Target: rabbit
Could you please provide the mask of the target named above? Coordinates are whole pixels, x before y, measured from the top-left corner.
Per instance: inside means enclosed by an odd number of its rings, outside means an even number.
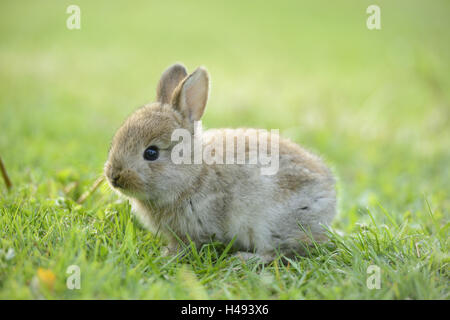
[[[195,123],[200,120],[204,113],[209,93],[209,75],[205,67],[199,67],[189,75],[183,65],[175,64],[162,73],[156,92],[156,102],[145,105],[130,115],[114,135],[104,170],[108,182],[111,188],[130,201],[132,210],[144,226],[153,232],[162,234],[167,240],[166,254],[176,254],[180,249],[180,244],[192,241],[198,246],[216,240],[225,243],[233,241],[233,248],[237,256],[244,260],[255,258],[265,263],[273,261],[279,254],[286,257],[304,254],[305,247],[312,245],[313,241],[322,242],[327,240],[325,227],[330,224],[336,212],[335,178],[320,158],[287,139],[275,136],[279,146],[279,166],[276,174],[261,174],[261,164],[174,163],[171,159],[171,153],[178,142],[171,139],[174,129],[185,129],[194,140],[200,138],[194,135]],[[210,145],[212,141],[220,139],[226,140],[226,134],[233,133],[238,137],[248,133],[250,129],[210,129],[200,135],[202,145]],[[255,146],[246,145],[245,154],[255,151]],[[222,150],[212,148],[213,152]]]

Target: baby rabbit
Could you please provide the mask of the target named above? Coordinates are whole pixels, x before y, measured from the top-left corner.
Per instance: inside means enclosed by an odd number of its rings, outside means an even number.
[[[193,143],[200,141],[202,148],[209,148],[212,155],[224,155],[225,144],[214,144],[218,141],[226,141],[231,133],[235,142],[247,134],[254,134],[257,130],[245,129],[230,129],[208,130],[200,134],[194,134],[196,122],[200,120],[204,112],[209,92],[209,74],[202,66],[189,75],[183,65],[175,64],[163,73],[157,88],[157,101],[139,108],[127,119],[114,136],[105,167],[105,175],[112,188],[129,199],[135,213],[141,222],[152,231],[163,233],[169,242],[168,253],[177,253],[180,240],[186,243],[191,239],[198,246],[214,239],[226,243],[234,239],[233,245],[240,257],[246,260],[255,257],[266,263],[272,261],[278,253],[288,256],[298,253],[302,254],[305,245],[310,245],[313,241],[326,241],[324,225],[328,225],[335,214],[336,201],[335,182],[331,172],[319,158],[293,143],[275,136],[269,137],[268,145],[277,145],[279,154],[278,158],[279,168],[275,174],[261,174],[262,164],[227,164],[199,162],[189,163],[175,163],[172,158],[174,149],[179,141],[173,141],[172,134],[176,129],[184,129],[192,139]],[[261,140],[251,146],[245,139],[245,156],[253,155],[261,145]],[[185,155],[190,159],[195,149],[188,148]],[[232,153],[237,153],[233,146]]]

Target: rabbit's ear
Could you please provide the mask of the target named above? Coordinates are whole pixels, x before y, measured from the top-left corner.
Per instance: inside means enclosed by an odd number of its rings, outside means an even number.
[[[171,102],[174,108],[190,119],[192,121],[199,121],[204,112],[208,97],[209,85],[209,76],[207,70],[202,67],[198,67],[195,71],[182,81],[174,91]]]
[[[166,69],[162,75],[157,88],[157,101],[163,104],[170,103],[170,100],[175,89],[178,85],[187,75],[186,69],[183,65],[179,64],[175,64],[170,67]]]

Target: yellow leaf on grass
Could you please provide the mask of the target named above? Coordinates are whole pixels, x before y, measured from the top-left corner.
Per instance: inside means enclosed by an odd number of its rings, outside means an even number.
[[[55,274],[50,270],[48,269],[38,268],[37,275],[41,284],[45,285],[47,288],[47,289],[51,290],[53,289],[56,278]]]

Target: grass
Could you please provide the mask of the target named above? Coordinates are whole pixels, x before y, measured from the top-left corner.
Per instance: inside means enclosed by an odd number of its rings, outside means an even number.
[[[448,1],[377,1],[381,8],[382,30],[369,32],[365,25],[367,1],[311,2],[287,1],[247,3],[228,1],[222,4],[209,1],[171,2],[76,1],[81,9],[81,30],[67,30],[65,10],[72,1],[45,1],[33,2],[1,1],[0,18],[0,153],[14,186],[10,192],[0,180],[0,299],[89,299],[93,298],[164,299],[449,299],[449,254],[448,250],[450,157],[450,55]],[[278,260],[266,266],[238,261],[227,253],[227,244],[211,244],[198,248],[190,247],[185,257],[170,258],[159,255],[164,241],[144,230],[133,218],[128,202],[118,199],[104,184],[79,205],[76,201],[100,176],[112,135],[128,114],[154,98],[154,88],[163,69],[175,61],[183,61],[191,71],[198,65],[206,65],[212,76],[211,96],[203,123],[206,127],[246,127],[279,128],[283,135],[324,156],[338,177],[339,212],[329,232],[331,242],[313,248],[308,255],[283,264]],[[68,266],[79,265],[81,272],[81,290],[69,290],[66,285]],[[369,265],[381,267],[381,289],[369,290],[366,285]]]

